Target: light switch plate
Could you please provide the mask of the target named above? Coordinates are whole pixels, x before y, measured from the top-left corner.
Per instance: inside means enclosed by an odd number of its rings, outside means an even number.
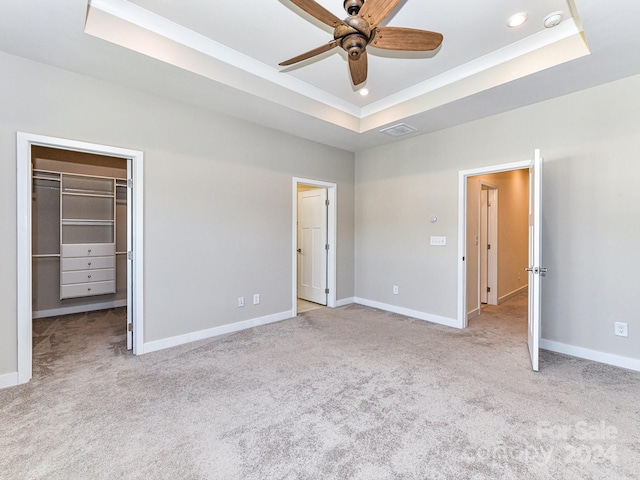
[[[433,246],[446,246],[446,236],[431,236],[430,239],[430,245]]]

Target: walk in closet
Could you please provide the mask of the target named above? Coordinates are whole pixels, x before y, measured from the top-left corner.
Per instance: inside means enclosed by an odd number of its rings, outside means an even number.
[[[124,306],[127,298],[127,202],[126,159],[121,159],[41,147],[33,147],[32,202],[33,314],[35,318]]]

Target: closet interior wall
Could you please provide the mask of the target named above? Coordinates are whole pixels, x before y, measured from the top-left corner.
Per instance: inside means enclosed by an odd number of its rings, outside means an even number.
[[[122,306],[126,306],[127,292],[127,196],[126,187],[127,163],[126,159],[56,149],[37,146],[32,146],[33,183],[32,198],[32,243],[33,265],[32,306],[34,318],[46,317]],[[119,185],[116,189],[115,226],[116,270],[116,292],[112,294],[96,295],[60,300],[60,222],[61,218],[60,199],[60,182],[49,179],[41,179],[47,175],[38,175],[39,171],[75,174],[115,178]]]

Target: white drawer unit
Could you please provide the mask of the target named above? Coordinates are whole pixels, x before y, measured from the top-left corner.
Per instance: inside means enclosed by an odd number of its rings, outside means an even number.
[[[115,277],[115,255],[110,256],[94,257],[78,257],[66,258],[62,257],[61,262],[61,284],[60,299],[95,295],[112,294],[116,292]]]
[[[61,285],[61,299],[105,294],[114,293],[115,291],[115,281],[106,281],[104,282],[81,283],[65,285]]]

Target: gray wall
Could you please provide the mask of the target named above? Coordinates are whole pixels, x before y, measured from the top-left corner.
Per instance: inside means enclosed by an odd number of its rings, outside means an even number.
[[[0,53],[0,183],[0,219],[4,228],[0,240],[0,303],[3,307],[0,319],[0,374],[16,372],[16,131],[20,131],[141,150],[145,152],[145,342],[290,310],[292,285],[292,176],[338,183],[337,299],[353,297],[354,154],[349,153],[172,101]],[[237,297],[261,293],[261,304],[237,308]]]
[[[637,312],[637,271],[640,264],[640,190],[636,186],[640,168],[637,156],[640,149],[640,76],[631,78],[439,132],[412,138],[355,155],[355,195],[353,154],[136,91],[0,53],[0,219],[4,227],[0,240],[0,303],[0,374],[16,372],[16,153],[15,132],[22,131],[142,150],[145,154],[145,338],[147,342],[291,309],[291,254],[292,176],[297,176],[338,183],[338,298],[358,297],[452,318],[456,317],[458,170],[528,159],[536,147],[545,155],[543,234],[544,263],[551,269],[543,284],[543,337],[554,341],[634,358],[640,358],[640,323]],[[236,308],[236,297],[261,293],[261,305]],[[613,336],[613,321],[629,322],[629,339]],[[447,235],[447,247],[428,247],[429,235]],[[400,295],[391,295],[392,284],[400,285]],[[440,218],[434,225],[427,220],[433,213]]]
[[[543,262],[550,272],[543,282],[542,336],[548,340],[637,359],[640,355],[640,327],[637,273],[640,263],[640,190],[637,185],[640,174],[640,75],[613,83],[431,134],[413,137],[397,143],[356,154],[356,296],[423,312],[452,318],[456,317],[457,279],[457,252],[458,172],[465,169],[531,159],[535,148],[540,148],[545,158],[543,203]],[[629,322],[629,338],[614,337],[614,321]],[[428,246],[429,235],[447,235],[447,247]],[[401,294],[392,296],[392,284],[399,284]],[[428,221],[433,213],[440,218],[434,225]]]

